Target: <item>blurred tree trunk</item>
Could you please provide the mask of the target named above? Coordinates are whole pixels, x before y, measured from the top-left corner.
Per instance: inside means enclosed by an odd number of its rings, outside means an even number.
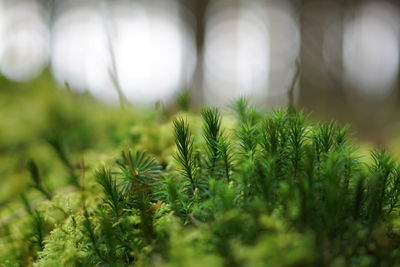
[[[301,71],[300,84],[301,92],[300,90],[299,101],[301,106],[309,107],[330,108],[337,107],[337,105],[343,105],[344,100],[343,75],[343,63],[342,59],[343,49],[343,31],[345,12],[344,0],[303,0],[301,3],[299,18],[302,44],[300,52]]]
[[[203,62],[204,46],[205,42],[206,20],[206,13],[208,5],[211,0],[180,0],[181,3],[186,9],[191,11],[193,16],[192,25],[191,25],[195,34],[195,39],[197,60],[195,69],[192,81],[190,85],[191,97],[192,104],[195,108],[200,106],[204,99],[204,83]]]
[[[386,142],[383,134],[385,125],[382,119],[387,117],[386,113],[390,108],[384,103],[379,103],[372,99],[351,93],[355,89],[344,83],[343,54],[343,43],[345,24],[366,1],[362,0],[301,0],[300,22],[302,45],[300,53],[301,70],[299,104],[307,109],[318,111],[317,115],[323,118],[329,118],[352,124],[352,129],[358,131],[358,137],[372,142],[378,147],[384,147]]]

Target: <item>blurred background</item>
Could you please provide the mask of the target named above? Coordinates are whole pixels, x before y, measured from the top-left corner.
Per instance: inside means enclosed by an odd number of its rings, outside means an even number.
[[[400,5],[399,1],[324,0],[97,0],[0,0],[0,91],[10,90],[13,84],[25,84],[24,90],[36,90],[35,86],[29,86],[34,80],[44,76],[55,80],[61,90],[71,90],[78,93],[90,93],[97,101],[110,105],[116,105],[123,100],[135,104],[169,103],[183,90],[189,90],[193,105],[209,104],[222,106],[243,95],[249,96],[253,103],[268,108],[285,106],[292,100],[296,108],[303,109],[319,118],[337,120],[343,123],[351,123],[359,136],[379,146],[389,146],[388,139],[397,140],[399,102],[400,18]]]

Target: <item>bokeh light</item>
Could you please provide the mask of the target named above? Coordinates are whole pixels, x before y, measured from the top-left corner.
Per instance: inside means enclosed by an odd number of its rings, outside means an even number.
[[[74,8],[60,15],[55,24],[54,28],[53,69],[58,80],[63,83],[67,82],[74,88],[81,90],[90,90],[98,99],[109,102],[117,102],[117,96],[114,85],[111,81],[110,72],[117,80],[126,98],[133,103],[152,103],[159,100],[168,101],[182,85],[183,77],[193,68],[195,58],[191,56],[184,58],[192,49],[186,45],[191,43],[191,37],[178,17],[179,7],[176,1],[163,2],[158,5],[151,5],[123,2],[114,4],[103,9],[87,8]],[[115,67],[111,64],[115,60]]]
[[[267,27],[267,22],[265,18],[265,6],[257,2],[257,6],[246,4],[243,0],[240,9],[233,5],[227,7],[225,2],[218,2],[213,6],[210,7],[207,23],[207,30],[205,48],[205,93],[207,101],[216,104],[224,104],[242,95],[248,95],[250,96],[256,92],[262,93],[266,88],[268,80],[269,62],[269,39]]]
[[[16,81],[27,81],[37,76],[47,64],[49,51],[48,32],[47,23],[45,19],[44,12],[36,1],[24,1],[20,1],[6,2],[0,3],[0,36],[1,40],[0,51],[0,72],[9,79]]]
[[[126,9],[121,7],[121,12],[116,16],[115,25],[116,31],[115,46],[115,50],[118,74],[119,80],[128,100],[135,102],[149,103],[160,100],[167,100],[172,97],[177,90],[180,89],[183,72],[183,57],[185,53],[184,39],[189,37],[185,35],[183,26],[178,16],[179,8],[176,2],[171,2],[166,5],[164,0],[165,6],[145,6],[133,16]],[[187,65],[193,65],[192,62]]]
[[[399,67],[399,29],[400,31],[399,11],[396,7],[384,1],[369,2],[362,6],[352,19],[346,24],[344,35],[344,48],[343,57],[346,81],[356,89],[361,94],[371,95],[380,98],[387,96],[391,91],[396,80]]]
[[[298,56],[300,45],[300,36],[298,26],[289,1],[282,1],[278,3],[267,3],[259,1],[239,1],[238,6],[224,1],[217,1],[210,8],[207,23],[207,28],[205,58],[205,93],[207,101],[214,104],[225,104],[242,95],[249,96],[255,103],[264,104],[267,98],[283,96],[286,101],[286,94],[295,70],[295,62]]]
[[[223,105],[244,94],[258,104],[281,105],[287,101],[287,93],[296,69],[296,60],[300,58],[302,98],[317,99],[315,93],[332,96],[342,97],[354,94],[373,99],[384,99],[395,92],[399,70],[400,16],[399,5],[393,1],[362,1],[349,5],[334,1],[320,1],[294,2],[289,0],[275,1],[245,0],[231,1],[225,0],[209,1],[204,19],[204,46],[196,47],[196,4],[172,0],[134,1],[54,1],[54,10],[44,4],[52,2],[35,0],[0,0],[0,73],[8,79],[15,81],[30,81],[39,75],[49,65],[58,83],[67,84],[76,92],[89,92],[101,102],[118,103],[118,95],[115,88],[115,80],[130,103],[153,103],[160,100],[168,103],[179,90],[192,88],[194,95],[211,104]]]
[[[106,65],[107,67],[106,46],[106,40],[103,28],[102,20],[100,15],[92,9],[83,7],[85,8],[72,8],[65,11],[57,17],[53,27],[52,44],[52,68],[56,78],[61,84],[67,83],[75,90],[85,91],[90,86],[87,77],[87,70],[95,72],[97,77],[103,83],[107,78]]]

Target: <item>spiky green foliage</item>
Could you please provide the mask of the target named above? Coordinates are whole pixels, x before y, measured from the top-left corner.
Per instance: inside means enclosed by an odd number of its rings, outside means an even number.
[[[31,176],[33,182],[31,186],[40,192],[49,200],[51,200],[51,193],[47,190],[43,184],[43,181],[39,172],[39,170],[37,165],[32,159],[28,161],[27,167]]]
[[[164,147],[169,152],[170,158],[143,151],[134,144],[123,150],[119,157],[110,156],[90,165],[80,179],[82,186],[70,188],[72,195],[54,192],[48,199],[38,204],[27,197],[22,198],[26,208],[26,232],[21,235],[12,234],[5,226],[1,233],[0,245],[7,253],[0,253],[0,259],[10,266],[14,264],[27,265],[34,263],[38,266],[54,266],[58,264],[69,266],[332,266],[395,266],[400,260],[399,242],[400,238],[400,164],[385,151],[374,151],[370,159],[361,157],[346,134],[347,129],[332,123],[311,124],[300,112],[280,110],[264,114],[250,106],[244,98],[236,103],[236,120],[232,128],[225,127],[225,117],[215,108],[204,108],[199,118],[187,113],[187,119],[175,118],[169,127],[174,133],[175,149]],[[36,194],[46,192],[36,164],[32,163],[29,168]],[[63,166],[78,171],[72,163],[74,158],[59,148],[59,141],[53,145]]]
[[[44,249],[44,238],[47,233],[47,231],[44,218],[42,213],[39,211],[33,208],[28,200],[25,195],[26,194],[21,194],[21,199],[25,207],[26,212],[28,213],[30,217],[30,221],[29,225],[31,230],[31,232],[28,236],[29,243],[31,243],[34,247],[35,248],[31,248],[33,252],[33,254]]]
[[[96,174],[97,181],[101,186],[103,190],[105,197],[103,201],[105,205],[108,205],[117,217],[122,213],[122,204],[123,198],[118,189],[117,185],[116,180],[112,178],[111,170],[104,167],[100,169],[99,169]]]
[[[256,124],[261,117],[261,115],[254,106],[250,105],[247,98],[245,97],[241,97],[236,101],[232,104],[231,108],[235,111],[238,116],[239,122],[242,124],[247,124],[245,123],[252,125]]]
[[[197,168],[196,163],[194,156],[194,150],[193,146],[194,140],[189,129],[188,123],[183,119],[177,119],[172,123],[174,123],[175,143],[176,141],[177,152],[175,157],[177,161],[178,161],[182,168],[182,173],[184,177],[188,180],[190,184],[191,194],[194,194],[195,190],[199,188],[196,171]]]
[[[177,97],[177,104],[181,110],[186,111],[190,110],[189,109],[190,103],[190,95],[189,90],[183,90]]]
[[[55,133],[51,133],[45,137],[45,139],[53,150],[61,162],[65,167],[69,173],[69,180],[72,185],[79,187],[78,175],[74,166],[74,165],[68,155],[62,140],[61,136]]]
[[[156,160],[152,157],[147,156],[144,152],[138,151],[132,155],[131,151],[126,150],[122,152],[121,159],[117,160],[117,164],[118,164],[121,171],[118,173],[120,181],[119,183],[120,189],[122,195],[128,198],[134,197],[139,194],[142,194],[141,190],[147,190],[153,183],[157,181],[157,177],[160,172],[161,167]]]
[[[206,163],[211,173],[209,174],[212,176],[214,175],[214,171],[218,160],[220,156],[220,152],[218,146],[221,142],[222,135],[221,130],[221,116],[216,108],[206,108],[202,110],[202,118],[204,123],[203,128],[203,132],[204,138],[206,142],[207,154],[207,161]]]
[[[217,145],[219,155],[220,155],[222,162],[222,163],[221,167],[227,182],[229,183],[231,180],[231,174],[233,166],[233,160],[232,149],[229,140],[230,139],[226,136],[221,136],[221,137]]]

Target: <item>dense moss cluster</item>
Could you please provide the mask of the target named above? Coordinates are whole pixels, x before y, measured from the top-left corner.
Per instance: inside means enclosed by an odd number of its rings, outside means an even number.
[[[248,105],[245,99],[241,99],[233,105],[235,116],[225,120],[217,108],[203,108],[200,118],[192,114],[180,113],[171,120],[159,112],[145,115],[128,111],[120,111],[135,117],[134,121],[121,121],[119,114],[108,119],[119,123],[80,118],[80,128],[66,127],[62,120],[57,119],[59,131],[46,131],[40,135],[45,145],[67,178],[65,184],[49,189],[49,177],[43,177],[43,158],[29,160],[26,174],[31,173],[30,194],[21,195],[26,212],[3,220],[0,241],[0,261],[3,266],[203,266],[393,266],[400,261],[400,165],[384,151],[374,151],[370,160],[360,158],[356,149],[347,138],[346,129],[332,123],[324,124],[311,123],[301,114],[293,111],[279,110],[265,114]],[[96,123],[103,123],[95,137]],[[57,179],[57,173],[53,173],[51,179]],[[116,132],[123,132],[117,139]]]

